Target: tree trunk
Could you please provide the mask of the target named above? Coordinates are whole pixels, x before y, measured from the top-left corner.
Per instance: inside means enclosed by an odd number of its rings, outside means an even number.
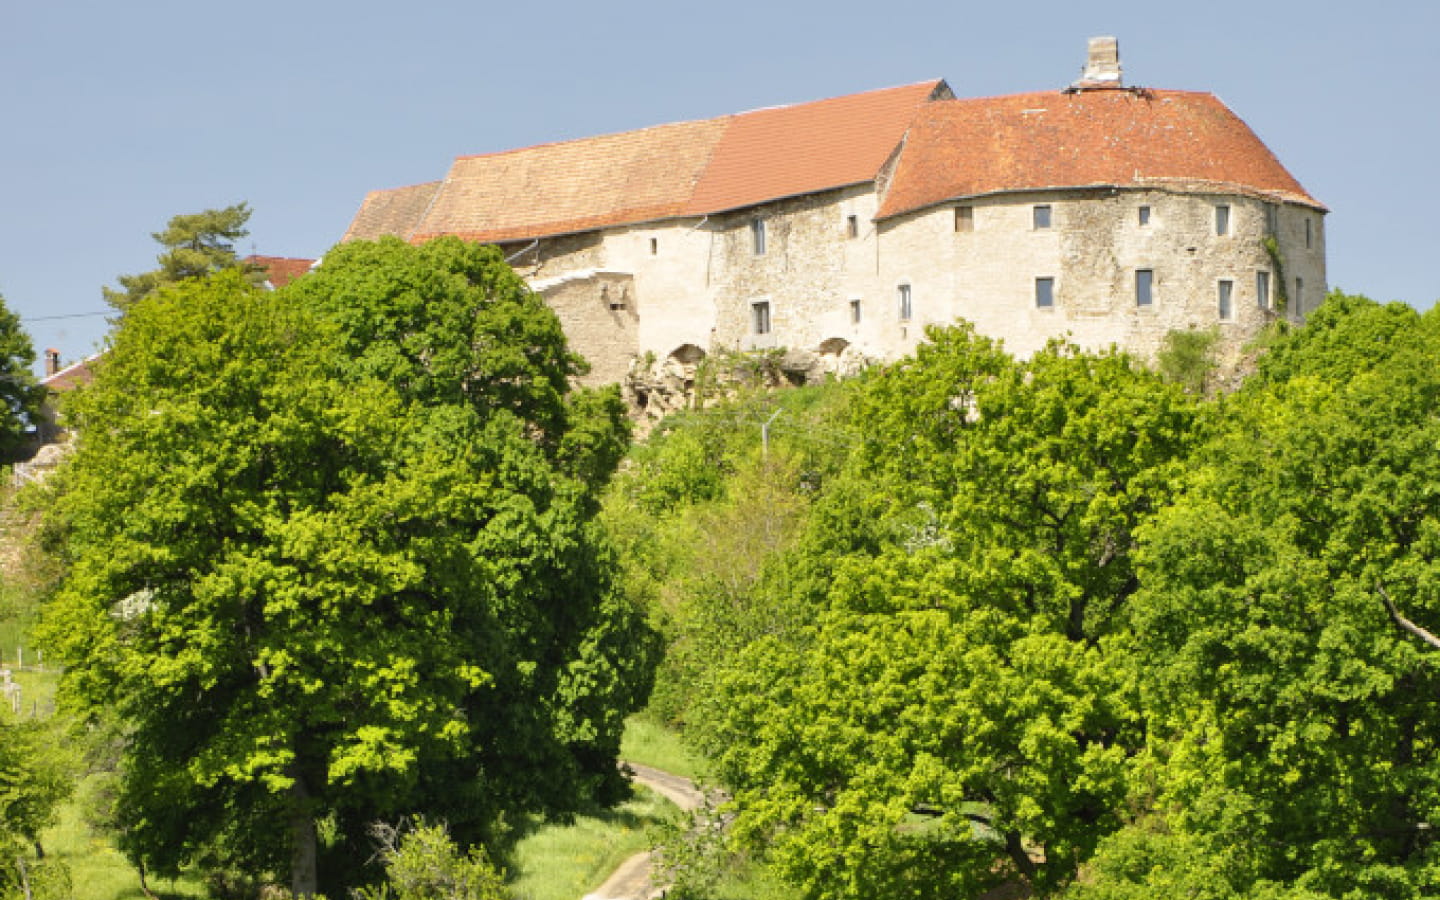
[[[297,773],[294,777],[291,792],[293,803],[290,819],[290,826],[292,842],[291,891],[294,898],[313,897],[318,891],[318,877],[317,854],[318,837],[315,823],[310,807],[310,796],[303,780]]]

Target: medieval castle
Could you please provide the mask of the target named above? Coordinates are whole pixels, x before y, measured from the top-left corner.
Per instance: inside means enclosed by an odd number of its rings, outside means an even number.
[[[1115,38],[1096,38],[1080,80],[1059,91],[959,100],[942,80],[806,103],[457,159],[443,180],[369,194],[345,235],[346,241],[392,235],[416,242],[443,235],[496,244],[559,315],[574,348],[591,362],[590,382],[620,382],[640,358],[691,364],[717,349],[801,348],[837,370],[856,359],[890,359],[912,351],[927,324],[965,318],[1021,356],[1064,334],[1083,347],[1117,346],[1150,356],[1170,329],[1218,328],[1230,356],[1275,316],[1301,319],[1326,293],[1324,207],[1293,178],[1243,121],[1211,94],[1125,86]]]

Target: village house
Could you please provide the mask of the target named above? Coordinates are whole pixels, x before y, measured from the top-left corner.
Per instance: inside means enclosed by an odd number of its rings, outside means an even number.
[[[1324,207],[1297,182],[1245,123],[1212,94],[1125,86],[1115,38],[1096,38],[1079,81],[1053,91],[961,100],[940,80],[799,104],[456,159],[443,180],[368,194],[343,239],[395,236],[418,243],[446,234],[496,245],[560,317],[573,346],[592,364],[591,382],[621,382],[641,359],[690,365],[717,349],[803,349],[836,370],[856,361],[894,358],[912,351],[927,325],[965,318],[1021,356],[1064,334],[1089,349],[1115,345],[1150,357],[1171,329],[1218,329],[1229,360],[1267,323],[1282,315],[1298,322],[1326,293]]]

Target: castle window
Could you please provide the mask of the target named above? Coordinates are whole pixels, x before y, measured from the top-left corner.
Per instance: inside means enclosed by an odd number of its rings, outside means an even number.
[[[860,298],[854,298],[849,301],[850,317],[851,323],[856,325],[860,324],[862,317],[862,303]]]
[[[971,232],[974,228],[974,211],[973,206],[958,206],[954,208],[954,232]]]
[[[1313,235],[1312,220],[1308,217],[1304,220],[1305,230],[1305,244],[1307,249],[1311,249],[1313,245]]]
[[[1270,296],[1270,273],[1267,271],[1257,271],[1256,276],[1256,287],[1257,307],[1263,310],[1269,310],[1271,305]]]
[[[1220,321],[1233,321],[1233,280],[1219,280],[1217,287],[1217,310]]]
[[[1052,207],[1049,205],[1037,205],[1033,207],[1032,216],[1033,228],[1036,230],[1043,230],[1051,228],[1052,222]]]
[[[1141,227],[1148,227],[1151,220],[1151,207],[1147,205],[1143,205],[1138,208],[1138,225]]]
[[[754,334],[762,335],[771,333],[771,313],[769,301],[756,301],[751,303],[752,315],[752,330]]]
[[[909,321],[912,316],[912,296],[911,285],[903,283],[897,286],[897,294],[899,317],[901,321]]]
[[[850,215],[846,217],[846,231],[847,237],[853,239],[859,236],[858,216],[854,215]]]
[[[1264,204],[1265,216],[1265,226],[1267,235],[1273,235],[1277,233],[1279,228],[1279,208],[1278,204],[1268,202]]]
[[[1138,269],[1135,273],[1135,302],[1137,307],[1150,307],[1153,303],[1153,269]]]
[[[1215,207],[1215,233],[1222,236],[1230,234],[1230,206],[1225,204],[1220,204]]]
[[[1035,282],[1035,304],[1037,308],[1050,308],[1054,306],[1054,277],[1036,277]]]
[[[754,255],[764,255],[766,252],[766,225],[764,219],[756,218],[751,221],[751,230]]]
[[[658,255],[658,238],[651,237],[649,241],[650,249],[651,256]]]

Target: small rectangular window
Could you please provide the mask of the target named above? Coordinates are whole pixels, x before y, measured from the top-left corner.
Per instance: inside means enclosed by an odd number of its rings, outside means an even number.
[[[1037,308],[1050,308],[1054,306],[1054,277],[1036,277],[1035,282],[1035,304]]]
[[[954,210],[954,232],[972,232],[974,228],[974,211],[973,206],[957,206]]]
[[[1231,321],[1233,317],[1233,281],[1227,280],[1220,280],[1217,286],[1217,310],[1219,319],[1223,321]]]
[[[1266,202],[1264,206],[1265,212],[1265,226],[1267,235],[1274,235],[1278,233],[1279,223],[1279,208],[1278,204]]]
[[[1229,205],[1220,204],[1215,207],[1215,233],[1222,236],[1230,234],[1230,213],[1231,209]]]
[[[897,294],[899,317],[901,321],[909,321],[912,316],[912,296],[911,285],[907,284],[901,284],[897,286]]]
[[[1302,277],[1295,277],[1295,287],[1293,308],[1296,313],[1303,313],[1304,308],[1303,301],[1303,293],[1304,283]]]
[[[1267,271],[1258,271],[1256,274],[1256,295],[1258,308],[1265,310],[1270,309],[1270,273]]]
[[[770,305],[769,301],[757,301],[752,303],[752,318],[753,334],[762,335],[770,333],[771,328]]]
[[[858,216],[849,214],[846,218],[846,231],[847,237],[852,239],[857,238],[859,233]]]
[[[1311,249],[1313,246],[1313,233],[1312,220],[1308,217],[1304,220],[1305,230],[1305,244],[1307,249]]]
[[[862,317],[862,309],[861,300],[857,298],[849,300],[850,318],[852,324],[860,324]]]
[[[1138,224],[1142,227],[1148,227],[1151,220],[1151,207],[1147,205],[1143,205],[1138,208]]]
[[[1153,305],[1153,270],[1147,269],[1140,269],[1135,271],[1135,302],[1137,307],[1147,307]]]
[[[751,221],[751,226],[753,249],[754,255],[764,255],[766,252],[766,225],[763,219],[756,218]]]
[[[658,254],[658,239],[653,237],[649,239],[650,253],[652,256]]]
[[[1036,230],[1042,230],[1049,229],[1052,224],[1052,207],[1049,205],[1034,205],[1032,214],[1033,228]]]

